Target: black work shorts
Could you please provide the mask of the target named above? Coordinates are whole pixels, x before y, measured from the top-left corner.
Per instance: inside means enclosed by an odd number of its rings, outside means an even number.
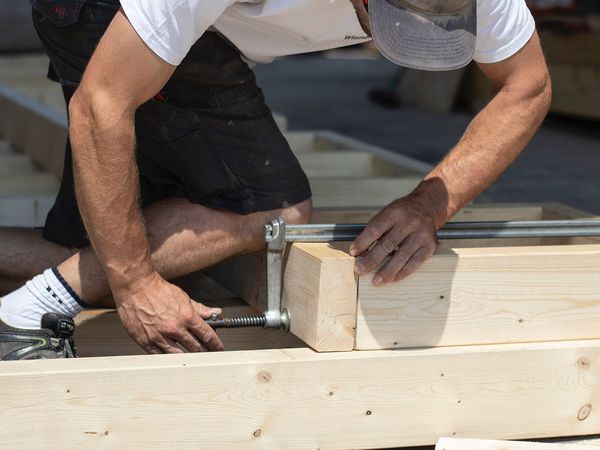
[[[279,209],[309,199],[311,195],[308,181],[289,145],[275,123],[251,69],[242,59],[237,49],[215,32],[207,32],[196,43],[158,96],[140,107],[136,115],[137,160],[139,169],[142,207],[167,198],[180,197],[211,208],[242,214]],[[33,0],[33,19],[36,29],[50,59],[49,78],[61,83],[67,105],[79,83],[90,57],[120,5],[117,0],[71,1]],[[86,247],[89,242],[80,216],[74,191],[71,148],[67,141],[63,178],[59,193],[45,223],[44,238],[69,247]]]

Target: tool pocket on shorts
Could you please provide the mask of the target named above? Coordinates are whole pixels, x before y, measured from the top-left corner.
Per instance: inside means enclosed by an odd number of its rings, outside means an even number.
[[[194,112],[155,100],[151,100],[140,108],[136,116],[136,132],[138,143],[138,152],[142,152],[159,164],[177,178],[181,183],[181,188],[186,191],[190,200],[197,200],[207,196],[238,189],[239,184],[215,148],[213,143],[204,130],[202,124]]]
[[[84,6],[85,1],[81,0],[64,0],[59,2],[55,0],[32,0],[32,7],[44,16],[49,21],[56,26],[63,27],[77,23],[82,7]]]

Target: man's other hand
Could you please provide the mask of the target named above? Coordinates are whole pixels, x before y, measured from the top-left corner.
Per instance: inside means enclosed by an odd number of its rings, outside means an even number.
[[[420,202],[412,201],[410,196],[395,201],[390,204],[370,220],[369,224],[350,246],[350,254],[357,257],[355,269],[357,275],[364,275],[378,267],[387,256],[391,256],[387,263],[374,275],[373,282],[376,286],[403,279],[415,271],[433,254],[437,247],[436,222],[433,215],[422,206]]]
[[[215,332],[204,320],[209,318],[213,314],[221,315],[221,310],[216,308],[209,308],[193,301],[184,291],[160,277],[157,273],[153,273],[122,290],[114,293],[118,313],[127,332],[140,347],[148,353],[174,353],[210,351],[223,351],[223,344]]]

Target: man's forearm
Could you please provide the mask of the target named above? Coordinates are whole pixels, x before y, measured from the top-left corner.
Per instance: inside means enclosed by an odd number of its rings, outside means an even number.
[[[136,279],[142,279],[153,271],[139,203],[139,180],[137,172],[134,147],[135,141],[133,112],[119,113],[103,110],[102,107],[81,99],[76,95],[72,101],[70,109],[70,138],[72,143],[75,185],[79,208],[91,242],[97,255],[104,266],[107,277],[113,291],[125,287]]]
[[[550,86],[549,81],[538,88],[525,91],[507,86],[500,90],[493,100],[474,119],[455,148],[427,176],[411,197],[429,207],[433,212],[438,227],[442,226],[458,211],[470,202],[497,179],[522,151],[539,127],[547,112],[550,100]]]

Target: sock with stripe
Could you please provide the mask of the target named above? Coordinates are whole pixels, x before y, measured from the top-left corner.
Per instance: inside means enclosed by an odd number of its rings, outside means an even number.
[[[20,288],[1,299],[0,308],[0,320],[11,327],[26,329],[40,329],[42,316],[47,313],[55,313],[67,316],[72,318],[80,312],[84,307],[83,303],[78,296],[56,268],[52,268],[35,277]]]

